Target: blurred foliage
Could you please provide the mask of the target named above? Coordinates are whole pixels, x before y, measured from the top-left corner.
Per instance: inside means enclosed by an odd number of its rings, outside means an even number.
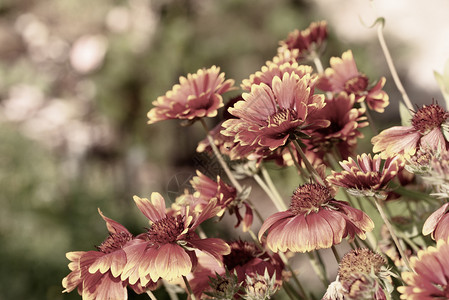
[[[79,250],[92,250],[107,236],[106,226],[97,212],[97,208],[135,233],[147,225],[147,220],[139,214],[132,200],[134,193],[145,197],[155,190],[166,195],[173,191],[169,184],[177,174],[193,174],[195,169],[211,162],[195,156],[196,144],[205,136],[198,125],[182,129],[176,121],[146,126],[146,115],[153,101],[177,83],[179,76],[194,72],[199,68],[217,65],[238,84],[274,56],[279,41],[295,28],[303,29],[312,21],[321,20],[311,1],[175,0],[88,1],[84,0],[0,0],[0,169],[0,215],[0,299],[79,299],[78,293],[62,294],[61,279],[69,273],[65,252]],[[100,36],[108,47],[98,66],[87,72],[78,70],[71,60],[73,47],[79,38],[88,35]],[[277,173],[276,182],[289,193],[298,184],[292,181],[291,170],[281,172],[273,165],[269,170]],[[343,50],[331,35],[332,53],[327,52],[325,56],[339,55]],[[147,295],[135,296],[130,292],[130,299],[146,299]],[[156,291],[158,299],[165,298],[165,291]],[[213,233],[215,224],[206,227]]]

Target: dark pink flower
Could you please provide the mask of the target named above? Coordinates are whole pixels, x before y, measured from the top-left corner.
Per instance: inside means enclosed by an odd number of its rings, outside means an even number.
[[[220,73],[220,69],[213,65],[210,69],[199,69],[196,74],[188,74],[187,77],[180,77],[180,83],[175,85],[171,91],[169,91],[163,96],[158,97],[153,103],[154,107],[148,113],[148,124],[152,124],[159,121],[171,119],[192,120],[196,118],[209,117],[213,117],[217,115],[217,110],[223,106],[222,94],[231,89],[235,81],[229,79],[225,81],[224,73]]]
[[[323,248],[329,248],[333,245],[341,243],[342,239],[348,236],[352,239],[357,235],[361,238],[365,240],[365,232],[370,231],[374,228],[374,224],[367,214],[361,211],[351,207],[348,203],[333,199],[332,191],[328,187],[313,183],[308,183],[297,188],[292,197],[289,210],[276,213],[267,218],[263,224],[259,232],[259,241],[266,230],[268,230],[267,243],[268,248],[275,252],[280,251],[307,252]]]
[[[216,204],[220,209],[217,214],[220,218],[227,209],[230,214],[235,214],[237,218],[237,223],[234,227],[238,227],[242,223],[244,232],[248,231],[252,224],[253,218],[253,214],[252,209],[245,199],[239,199],[237,196],[237,191],[234,187],[230,186],[223,182],[218,175],[216,182],[198,171],[196,176],[191,179],[191,184],[195,191],[194,195],[198,200],[198,205],[207,206],[211,200],[216,201]],[[245,207],[245,213],[243,218],[240,212],[241,207]]]
[[[339,162],[343,169],[341,172],[332,171],[332,174],[327,179],[331,184],[348,189],[348,192],[354,195],[358,196],[362,195],[367,196],[374,196],[385,199],[389,191],[387,188],[388,183],[403,169],[404,163],[400,156],[387,159],[381,169],[381,164],[382,160],[380,156],[376,154],[373,159],[370,154],[364,154],[357,156],[357,162],[350,157],[347,161]]]
[[[281,53],[285,51],[284,49],[287,49],[293,52],[295,49],[298,53],[296,56],[298,60],[301,59],[309,59],[321,53],[325,45],[328,33],[327,30],[327,21],[322,21],[318,22],[312,22],[307,29],[301,31],[295,30],[289,33],[286,39],[280,42],[280,47],[277,51]]]
[[[361,108],[354,108],[355,98],[354,94],[348,95],[344,91],[334,98],[326,99],[326,106],[311,117],[311,122],[314,118],[328,120],[331,125],[327,127],[317,129],[308,134],[312,137],[304,142],[322,159],[326,153],[332,153],[333,149],[337,150],[341,158],[346,159],[352,155],[357,145],[357,138],[363,138],[363,134],[358,129],[368,126],[364,115],[365,109]]]
[[[313,81],[308,73],[301,78],[295,73],[291,74],[285,73],[282,78],[274,76],[271,87],[266,84],[252,85],[251,92],[242,94],[244,101],[238,102],[228,111],[238,119],[227,119],[223,124],[224,130],[221,134],[234,137],[234,142],[238,143],[242,146],[247,146],[245,152],[240,154],[244,156],[256,151],[273,151],[280,147],[287,145],[288,140],[295,138],[300,134],[301,130],[307,127],[308,129],[324,127],[329,125],[329,121],[323,120],[314,120],[314,122],[309,122],[309,116],[321,109],[325,104],[323,95],[317,95],[313,94]]]
[[[431,246],[424,250],[419,251],[417,257],[412,257],[410,263],[415,272],[402,272],[402,278],[406,285],[398,287],[397,289],[401,294],[400,299],[414,300],[441,299],[449,299],[449,286],[448,282],[449,274],[449,263],[448,259],[449,255],[449,245],[446,240],[440,239],[437,243],[436,247]]]
[[[381,152],[382,157],[394,156],[400,154],[407,156],[413,155],[420,148],[426,148],[433,150],[447,149],[448,143],[443,134],[443,126],[449,117],[449,113],[443,108],[436,103],[431,105],[425,105],[415,112],[411,121],[411,126],[396,126],[386,129],[376,136],[372,138],[373,148],[373,152]]]
[[[70,292],[76,288],[78,289],[78,293],[86,299],[127,299],[127,292],[126,288],[129,283],[127,280],[122,280],[121,276],[127,263],[127,257],[125,249],[132,243],[133,237],[131,233],[122,225],[115,221],[104,216],[99,209],[100,214],[105,221],[110,234],[103,243],[97,247],[98,251],[85,251],[70,252],[65,255],[71,262],[69,266],[71,273],[63,279],[62,284],[65,289],[64,292]],[[143,284],[136,281],[129,284],[134,291],[138,293],[142,293],[147,289],[152,289],[156,288],[156,283],[146,279]]]
[[[219,209],[216,205],[216,202],[212,201],[199,212],[193,207],[188,206],[183,206],[178,210],[166,210],[164,198],[158,193],[152,193],[151,200],[144,198],[134,197],[135,202],[142,213],[149,219],[151,226],[146,233],[140,234],[132,246],[135,255],[127,262],[124,272],[139,277],[142,283],[149,279],[156,281],[161,278],[168,280],[173,280],[189,274],[197,262],[197,258],[194,249],[198,249],[220,261],[221,255],[229,253],[229,247],[223,240],[216,238],[212,238],[200,239],[194,230],[204,221],[216,215]]]
[[[378,112],[383,112],[385,108],[389,103],[389,98],[385,91],[382,90],[386,80],[383,76],[372,88],[369,88],[369,81],[365,74],[359,72],[358,70],[351,49],[343,53],[342,58],[336,57],[332,57],[330,61],[331,67],[326,69],[319,82],[317,87],[322,90],[336,93],[345,92],[349,94],[355,94],[357,102],[365,101],[369,108]]]

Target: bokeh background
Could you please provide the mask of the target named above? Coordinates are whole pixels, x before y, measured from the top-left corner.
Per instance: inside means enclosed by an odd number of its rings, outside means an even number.
[[[167,121],[150,126],[146,124],[146,114],[154,100],[178,82],[178,77],[212,65],[217,65],[238,84],[275,55],[278,44],[292,30],[306,28],[311,21],[328,20],[330,37],[322,62],[327,67],[329,57],[338,56],[347,49],[352,49],[359,68],[371,78],[387,77],[386,89],[390,96],[391,105],[384,115],[374,115],[380,129],[398,121],[397,111],[399,95],[389,75],[374,29],[369,28],[378,15],[386,18],[386,37],[405,87],[414,103],[420,104],[443,99],[433,76],[433,71],[443,72],[445,62],[449,57],[449,5],[447,1],[433,0],[421,4],[417,1],[313,0],[130,0],[126,1],[96,0],[0,0],[0,299],[80,299],[76,292],[62,294],[61,279],[69,273],[65,252],[77,250],[92,250],[107,236],[105,224],[97,212],[97,208],[135,233],[141,232],[147,221],[137,210],[132,200],[134,194],[147,198],[154,190],[171,200],[183,191],[195,170],[199,169],[212,175],[221,172],[213,158],[195,152],[196,144],[205,137],[200,126],[181,127],[177,121]],[[286,198],[297,184],[294,176],[271,165],[269,169]],[[231,219],[226,226],[210,222],[209,232],[223,237],[235,236]],[[264,195],[254,187],[252,197],[263,202]],[[155,293],[159,300],[166,297],[164,290]],[[130,299],[147,299],[147,296],[137,296],[130,293]]]

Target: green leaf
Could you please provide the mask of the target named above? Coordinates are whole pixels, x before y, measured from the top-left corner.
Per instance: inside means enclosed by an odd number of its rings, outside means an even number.
[[[449,109],[449,58],[446,62],[444,69],[443,74],[441,74],[436,71],[434,71],[434,75],[437,82],[443,95],[445,101],[446,107],[446,109]]]
[[[403,102],[399,102],[399,110],[401,121],[401,125],[404,126],[410,126],[411,124],[412,116],[413,118],[411,111],[407,108]]]

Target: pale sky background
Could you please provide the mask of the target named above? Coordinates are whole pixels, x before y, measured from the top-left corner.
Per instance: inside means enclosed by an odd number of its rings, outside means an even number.
[[[438,91],[439,89],[433,75],[434,70],[443,74],[444,65],[449,58],[449,0],[430,0],[426,1],[410,0],[377,0],[373,1],[363,0],[315,0],[316,5],[320,8],[323,18],[328,20],[337,36],[344,41],[352,42],[361,41],[377,41],[376,30],[368,28],[361,23],[360,18],[364,21],[366,25],[371,25],[379,15],[386,19],[385,33],[387,45],[391,45],[398,42],[391,39],[398,38],[402,44],[408,44],[406,57],[392,57],[396,65],[406,72],[407,79],[415,83],[417,87],[429,91]],[[442,99],[441,93],[434,96]],[[401,66],[401,63],[409,65]]]

